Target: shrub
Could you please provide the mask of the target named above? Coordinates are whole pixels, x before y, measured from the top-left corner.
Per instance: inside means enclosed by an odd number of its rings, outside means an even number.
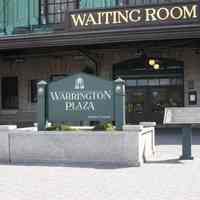
[[[93,130],[96,131],[110,131],[114,130],[114,125],[113,127],[112,123],[101,123],[103,124],[99,124],[95,126]]]
[[[60,129],[58,125],[52,125],[54,126],[47,127],[46,130],[49,131],[59,131]]]
[[[60,130],[63,131],[74,131],[79,129],[73,128],[70,126],[65,124],[61,124],[60,126]]]
[[[47,131],[74,131],[79,129],[73,128],[70,126],[66,124],[57,124],[46,128]]]

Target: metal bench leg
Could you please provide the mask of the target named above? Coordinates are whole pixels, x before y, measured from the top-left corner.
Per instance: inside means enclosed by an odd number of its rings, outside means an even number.
[[[193,160],[192,153],[192,127],[191,125],[187,125],[183,127],[182,130],[182,157],[181,155],[180,159],[185,160]]]

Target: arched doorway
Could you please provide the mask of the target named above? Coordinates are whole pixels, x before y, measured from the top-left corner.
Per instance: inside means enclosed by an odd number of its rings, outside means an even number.
[[[184,70],[184,66],[183,62],[175,60],[162,58],[157,59],[155,58],[138,58],[125,61],[114,65],[113,68],[113,79],[120,77],[126,81],[126,122],[129,124],[133,124],[137,123],[141,121],[155,121],[159,124],[162,124],[164,113],[164,107],[175,107],[184,105],[184,89],[183,84]]]

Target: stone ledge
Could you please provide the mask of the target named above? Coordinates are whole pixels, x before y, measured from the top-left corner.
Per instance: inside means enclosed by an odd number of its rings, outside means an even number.
[[[1,144],[0,143],[0,148],[4,150],[0,152],[0,162],[9,161],[14,164],[17,163],[68,163],[95,163],[120,164],[130,166],[141,166],[143,162],[143,158],[148,156],[152,151],[152,141],[154,129],[152,128],[142,128],[142,126],[136,126],[131,130],[130,125],[128,131],[121,131],[101,132],[103,131],[96,132],[94,131],[89,134],[84,131],[74,132],[42,132],[17,130],[11,131],[4,131],[0,134],[1,142],[3,138],[8,140]]]
[[[155,127],[156,126],[156,122],[140,122],[139,124],[143,126],[144,127]]]

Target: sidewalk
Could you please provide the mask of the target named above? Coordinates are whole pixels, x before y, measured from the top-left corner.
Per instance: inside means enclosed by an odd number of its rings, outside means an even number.
[[[181,154],[181,134],[164,133],[160,133],[156,138],[157,149],[155,158],[139,168],[123,168],[100,166],[95,166],[91,167],[85,166],[18,166],[0,165],[0,199],[5,200],[200,200],[200,175],[199,171],[200,167],[200,134],[196,133],[193,137],[193,156],[196,158],[192,161],[180,161],[177,159]]]

